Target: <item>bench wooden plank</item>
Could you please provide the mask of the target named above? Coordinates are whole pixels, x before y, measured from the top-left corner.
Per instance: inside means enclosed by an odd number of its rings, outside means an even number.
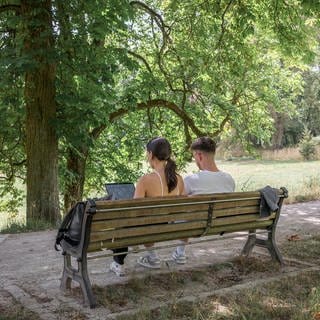
[[[243,231],[247,231],[253,229],[260,229],[260,228],[264,229],[269,226],[272,225],[273,221],[272,219],[267,219],[269,220],[260,220],[253,222],[235,224],[229,225],[219,226],[217,227],[213,226],[213,227],[209,229],[208,234],[209,235],[219,234],[223,232],[223,233],[227,233]]]
[[[143,209],[143,208],[135,210],[136,209],[121,211],[121,215],[118,211],[110,212],[100,211],[96,213],[93,217],[93,221],[113,219],[121,217],[121,218],[131,218],[156,215],[165,214],[167,215],[169,211],[167,207],[166,207],[162,208],[156,209]],[[246,203],[246,205],[230,206],[222,206],[221,203],[217,204],[213,204],[214,211],[214,215],[217,216],[229,214],[229,215],[236,214],[258,212],[259,210],[259,205],[256,200],[252,203]],[[188,206],[176,207],[170,208],[170,213],[187,213],[203,211],[208,211],[209,204],[202,204],[197,206]]]
[[[206,221],[198,221],[196,222],[176,223],[166,224],[168,223],[136,227],[125,228],[119,229],[109,230],[105,232],[92,232],[90,236],[90,242],[103,241],[103,240],[112,239],[124,238],[143,235],[147,235],[178,231],[185,230],[189,230],[201,228],[205,228],[207,223]]]
[[[260,193],[256,191],[252,192],[244,192],[224,193],[208,195],[184,196],[159,197],[149,198],[142,198],[126,200],[100,201],[96,201],[96,209],[98,213],[99,210],[106,209],[104,210],[112,209],[112,210],[123,207],[123,208],[127,208],[129,203],[130,208],[151,205],[149,206],[154,206],[161,207],[162,205],[166,205],[175,204],[181,200],[186,204],[194,202],[207,201],[214,201],[218,202],[221,201],[225,202],[232,198],[232,201],[251,199],[260,199]]]
[[[222,209],[217,209],[213,208],[213,216],[216,217],[232,216],[237,215],[255,213],[259,213],[259,206],[248,206],[244,207],[238,207]]]
[[[121,216],[121,218],[132,218],[137,217],[148,216],[153,215],[168,214],[168,207],[158,208],[145,208],[135,209],[134,206],[131,210],[117,211],[109,211],[99,210],[93,217],[94,221],[98,220],[102,220],[118,218]],[[208,211],[208,203],[199,205],[195,206],[189,205],[178,206],[170,208],[170,213],[179,213],[179,212],[183,213],[197,211]]]
[[[194,205],[198,206],[202,203],[207,204],[215,202],[217,206],[226,207],[244,206],[254,204],[258,204],[260,201],[260,197],[247,197],[232,199],[216,199],[205,197],[198,199],[194,196],[179,196],[177,197],[170,197],[176,200],[174,201],[162,201],[160,197],[158,202],[153,201],[149,200],[148,201],[139,199],[121,200],[116,200],[110,201],[114,204],[112,206],[109,201],[96,201],[96,208],[97,212],[108,211],[118,211],[122,208],[131,210],[131,209],[143,207],[147,208],[148,207],[152,208],[153,207],[158,208],[171,206],[169,207],[173,208],[176,206],[184,206],[186,207]]]
[[[243,200],[230,201],[222,202],[224,201],[218,202],[214,202],[214,206],[215,210],[220,209],[234,208],[238,208],[252,206],[259,206],[260,204],[260,198],[254,198],[250,200],[247,200],[243,199]]]
[[[198,237],[202,235],[205,229],[201,228],[199,229],[189,230],[185,230],[177,232],[165,233],[158,234],[144,235],[134,237],[119,239],[115,239],[113,242],[112,239],[98,241],[89,243],[88,252],[98,251],[104,249],[112,249],[126,247],[128,246],[141,245],[149,243],[159,242],[173,240],[177,240],[185,238]],[[247,231],[250,229],[265,229],[272,224],[272,220],[265,220],[267,221],[252,222],[226,226],[214,227],[210,229],[207,235],[215,235],[223,233],[229,233],[234,232]]]
[[[175,214],[177,213],[166,215],[148,216],[129,218],[123,219],[121,216],[121,219],[99,220],[93,221],[91,228],[92,232],[105,230],[113,228],[119,228],[126,227],[143,225],[161,223],[172,222],[182,220],[186,220],[190,221],[195,220],[207,220],[208,212],[204,211],[202,212],[183,213]]]
[[[143,225],[150,225],[160,223],[165,223],[178,221],[197,221],[202,220],[206,221],[208,216],[208,212],[195,212],[191,213],[186,213],[165,215],[148,217],[130,218],[125,219],[103,220],[93,221],[91,228],[92,232],[96,232],[109,230],[119,228],[129,227]],[[252,219],[256,220],[260,217],[256,208],[250,208],[250,207],[245,210],[236,211],[234,212],[229,210],[224,212],[218,212],[218,214],[215,212],[213,216],[215,223],[218,221],[228,224],[226,217],[231,217],[230,221],[247,221],[248,219]],[[232,220],[232,217],[236,217],[236,220]],[[222,220],[221,217],[226,218]]]
[[[240,223],[247,222],[262,221],[267,220],[271,220],[275,218],[275,214],[273,214],[266,218],[260,218],[260,215],[258,214],[248,214],[246,215],[241,215],[229,217],[224,217],[213,219],[212,224],[211,222],[211,227],[235,224]]]
[[[101,241],[94,242],[90,242],[88,248],[88,252],[96,251],[107,248],[109,249],[120,248],[129,246],[140,245],[149,243],[167,241],[172,240],[176,240],[188,237],[196,237],[202,235],[204,228],[199,228],[201,229],[197,229],[177,232],[165,233],[155,235],[145,236],[141,236],[124,239],[118,239],[112,242],[112,239]]]
[[[149,225],[137,226],[114,229],[92,232],[90,238],[90,242],[103,241],[103,240],[124,238],[142,235],[159,234],[159,233],[174,232],[184,230],[189,230],[201,228],[206,228],[207,224],[206,219],[201,221],[187,221],[179,223],[174,223],[166,224],[168,223]],[[269,217],[269,219],[264,218],[260,220],[259,214],[249,214],[247,215],[233,216],[229,217],[219,218],[213,219],[211,226],[214,227],[223,226],[227,226],[245,222],[255,222],[268,220],[272,220],[274,216]]]

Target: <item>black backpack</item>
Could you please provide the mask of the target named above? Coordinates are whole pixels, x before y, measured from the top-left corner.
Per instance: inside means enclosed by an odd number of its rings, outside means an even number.
[[[59,245],[61,248],[61,241],[64,240],[72,246],[75,247],[80,244],[81,236],[82,224],[85,211],[88,201],[94,207],[94,201],[101,200],[110,200],[112,196],[108,195],[100,198],[89,199],[86,201],[78,202],[72,207],[64,218],[58,231],[56,238],[55,244],[54,246],[56,251],[60,251],[58,247]]]
[[[81,229],[82,225],[83,217],[87,203],[87,201],[83,202],[78,202],[72,207],[64,218],[59,229],[56,237],[55,246],[55,251],[60,251],[58,246],[62,247],[60,244],[63,239],[72,246],[76,246],[80,243],[81,235]]]

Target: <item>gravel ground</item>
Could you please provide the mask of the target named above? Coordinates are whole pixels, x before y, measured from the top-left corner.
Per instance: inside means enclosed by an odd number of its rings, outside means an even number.
[[[55,251],[53,246],[56,234],[56,230],[18,234],[0,234],[0,306],[8,301],[8,294],[28,309],[39,315],[40,319],[105,319],[113,316],[110,310],[102,307],[91,310],[82,306],[79,302],[79,297],[75,298],[70,295],[63,295],[60,291],[59,286],[62,269],[62,257],[60,253]],[[89,271],[91,282],[100,286],[106,286],[110,284],[125,282],[131,277],[140,277],[152,272],[164,273],[168,271],[201,267],[229,260],[239,254],[246,238],[244,234],[238,233],[237,238],[191,245],[187,247],[188,260],[186,265],[178,267],[169,262],[163,264],[163,268],[158,271],[152,270],[146,270],[136,264],[137,254],[131,254],[126,258],[127,273],[126,277],[119,278],[108,271],[107,267],[111,261],[111,257],[89,261]],[[286,241],[289,237],[297,234],[301,239],[320,232],[320,200],[303,203],[284,205],[282,211],[277,230],[276,238],[278,243]],[[159,249],[159,253],[163,260],[169,260],[172,249]],[[70,317],[70,310],[80,312],[84,318],[78,316]]]

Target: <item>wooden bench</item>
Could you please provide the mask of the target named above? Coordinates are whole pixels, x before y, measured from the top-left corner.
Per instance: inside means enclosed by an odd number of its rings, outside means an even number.
[[[260,192],[240,192],[208,195],[153,198],[109,201],[88,201],[82,224],[82,231],[80,244],[76,247],[71,246],[63,239],[61,243],[64,257],[64,265],[61,286],[62,290],[70,289],[72,279],[80,284],[86,304],[93,308],[96,304],[88,274],[87,261],[92,258],[106,257],[106,254],[96,253],[103,250],[142,245],[146,243],[157,243],[184,238],[197,238],[201,240],[208,239],[208,236],[247,231],[248,237],[241,254],[249,255],[255,245],[267,248],[273,258],[282,265],[283,261],[275,241],[275,231],[283,200],[287,195],[287,191],[284,187],[277,190],[279,196],[278,209],[265,218],[260,218],[260,209],[261,197]],[[76,260],[77,268],[72,267],[71,256]],[[260,238],[260,233],[266,233]]]

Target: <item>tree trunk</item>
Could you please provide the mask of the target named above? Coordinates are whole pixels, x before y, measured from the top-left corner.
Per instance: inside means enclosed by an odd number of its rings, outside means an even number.
[[[274,127],[275,129],[271,139],[271,146],[273,150],[279,149],[283,147],[284,139],[284,130],[286,118],[286,115],[283,113],[277,112],[273,106],[269,106],[270,111],[271,115],[274,120]]]
[[[57,164],[58,156],[58,142],[54,125],[56,118],[55,87],[55,78],[56,74],[55,65],[53,58],[54,48],[51,11],[52,9],[50,0],[43,1],[21,0],[21,11],[25,22],[24,29],[24,56],[30,65],[25,77],[25,89],[24,93],[26,108],[26,143],[27,165],[27,220],[45,220],[51,223],[57,222],[59,215],[58,178],[58,168]]]
[[[67,178],[64,196],[64,208],[66,212],[77,202],[82,200],[84,183],[85,181],[85,174],[86,162],[88,154],[88,148],[83,148],[80,153],[70,149],[68,150],[67,167],[67,171],[72,173],[71,177]]]
[[[274,123],[275,130],[273,134],[271,144],[272,142],[272,149],[279,149],[283,147],[284,128],[284,124],[285,118],[284,120],[284,115],[280,113],[276,113],[276,115],[274,118],[275,122]]]

